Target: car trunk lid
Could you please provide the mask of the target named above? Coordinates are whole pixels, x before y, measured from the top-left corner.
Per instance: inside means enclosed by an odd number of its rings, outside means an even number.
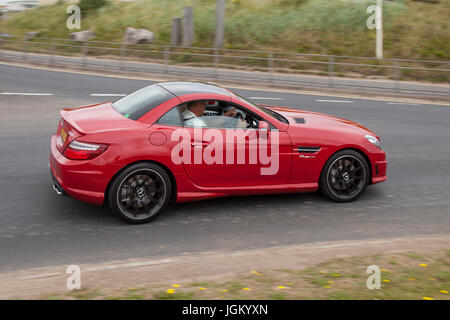
[[[111,103],[104,103],[69,109],[64,109],[60,111],[61,116],[61,120],[58,126],[57,133],[57,147],[62,153],[67,146],[67,145],[74,140],[86,134],[108,131],[134,128],[137,126],[144,126],[147,124],[132,120],[120,114],[113,108]]]

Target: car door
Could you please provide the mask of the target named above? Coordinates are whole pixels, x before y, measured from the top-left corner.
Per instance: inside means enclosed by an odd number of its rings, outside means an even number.
[[[290,140],[286,132],[281,132],[267,124],[268,131],[264,132],[254,128],[244,128],[190,127],[185,125],[182,144],[189,150],[190,158],[183,162],[186,173],[194,184],[203,187],[210,187],[221,188],[251,186],[278,185],[286,183],[289,175],[290,165],[290,154],[286,151],[290,149]],[[244,106],[234,103],[234,105],[245,112],[249,112]]]

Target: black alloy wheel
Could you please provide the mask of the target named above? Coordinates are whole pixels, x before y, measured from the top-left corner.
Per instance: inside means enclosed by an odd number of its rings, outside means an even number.
[[[368,185],[370,177],[370,171],[366,159],[358,152],[354,150],[342,150],[333,155],[327,162],[323,168],[320,180],[320,185],[322,193],[330,199],[337,202],[349,202],[355,200],[364,193]]]
[[[109,203],[111,208],[121,219],[131,223],[144,223],[156,217],[167,205],[170,199],[171,191],[171,182],[169,177],[165,171],[160,167],[151,163],[139,163],[128,167],[115,178],[110,189],[109,198]]]

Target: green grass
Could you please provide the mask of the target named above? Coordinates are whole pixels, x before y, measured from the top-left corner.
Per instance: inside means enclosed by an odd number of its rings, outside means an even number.
[[[284,294],[280,293],[271,293],[273,294],[269,294],[268,299],[271,300],[286,300],[286,296]]]
[[[194,299],[195,295],[195,293],[193,292],[177,292],[170,294],[164,291],[159,291],[154,294],[155,299],[164,300],[187,300]]]
[[[97,290],[79,289],[81,290],[75,290],[70,292],[66,294],[69,297],[74,298],[80,300],[90,300],[99,297],[103,295],[103,293]],[[56,299],[56,296],[54,296],[53,299]]]
[[[190,284],[193,287],[211,287],[212,285],[211,283],[205,282],[194,282]]]
[[[227,0],[225,48],[271,50],[307,53],[361,56],[373,57],[375,32],[366,29],[367,6],[375,1],[354,2],[339,0]],[[209,0],[154,0],[141,0],[132,2],[111,2],[106,6],[82,16],[82,30],[91,29],[98,33],[96,40],[109,41],[121,41],[126,27],[146,28],[155,33],[155,44],[166,44],[170,42],[171,18],[182,16],[184,6],[193,4],[195,20],[195,46],[211,47],[213,45],[215,24],[215,0]],[[442,0],[436,4],[405,0],[403,6],[402,1],[384,2],[384,48],[386,57],[449,60],[450,56],[450,37],[449,33],[450,21],[450,0]],[[72,31],[66,28],[66,4],[43,6],[14,15],[2,23],[0,30],[16,35],[22,35],[28,31],[40,31],[42,37],[67,38]]]
[[[413,259],[420,260],[425,260],[425,259],[422,255],[415,253],[407,253],[406,255],[411,258]]]
[[[239,292],[242,288],[246,287],[245,284],[237,281],[231,281],[225,286],[230,293],[235,294]]]

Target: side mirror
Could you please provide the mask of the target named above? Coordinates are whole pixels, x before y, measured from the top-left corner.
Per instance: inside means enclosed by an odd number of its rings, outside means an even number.
[[[259,136],[265,138],[267,138],[269,134],[269,124],[267,122],[263,121],[259,121],[258,127],[259,129]]]

